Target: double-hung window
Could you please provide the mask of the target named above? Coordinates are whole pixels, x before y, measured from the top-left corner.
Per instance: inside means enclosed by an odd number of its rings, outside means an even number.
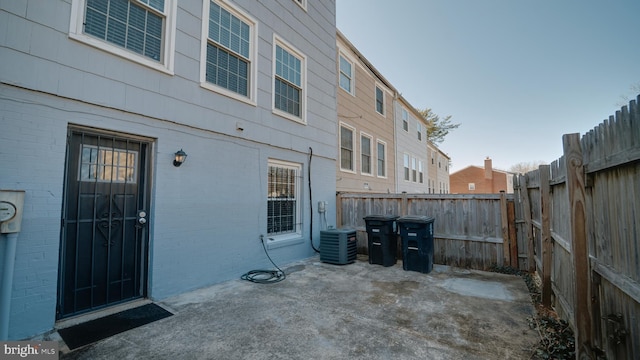
[[[417,181],[417,175],[416,162],[416,158],[411,158],[412,176],[412,181],[415,182]]]
[[[361,173],[364,174],[371,175],[372,173],[371,169],[372,165],[371,160],[372,159],[371,154],[371,138],[363,134],[361,137]]]
[[[204,2],[201,57],[201,73],[200,78],[202,86],[209,89],[242,101],[249,102],[254,102],[255,84],[255,21],[245,14],[236,9],[232,8],[228,4],[212,0],[206,0]]]
[[[377,142],[377,175],[380,177],[385,177],[386,175],[386,153],[385,149],[386,147],[385,143],[381,142]]]
[[[340,55],[339,58],[339,83],[340,87],[349,93],[353,95],[354,94],[353,87],[353,63],[348,60],[344,56]]]
[[[173,70],[173,51],[175,35],[175,23],[177,4],[177,0],[72,0],[72,10],[70,20],[69,37],[100,49],[164,72],[172,74]]]
[[[301,206],[300,202],[301,186],[301,165],[299,164],[275,160],[269,160],[268,164],[267,205],[267,232],[268,236],[295,237],[302,235],[301,218]]]
[[[422,139],[422,133],[423,129],[422,125],[419,120],[417,123],[417,137],[418,141],[421,141]]]
[[[354,133],[353,129],[345,126],[341,126],[340,129],[340,164],[341,170],[354,171]]]
[[[384,115],[384,92],[380,87],[376,86],[375,89],[376,106],[376,110],[379,114]]]
[[[405,181],[409,181],[410,179],[410,170],[409,165],[410,161],[410,157],[408,154],[404,154],[403,161],[404,159],[404,179]]]
[[[306,57],[282,40],[274,38],[275,49],[274,60],[274,112],[295,121],[305,122],[304,110],[305,108],[305,95],[304,91],[305,73],[305,62]]]
[[[418,162],[419,179],[419,183],[423,183],[424,177],[424,167],[423,162],[424,161],[420,160]]]
[[[408,132],[409,127],[408,122],[408,113],[406,109],[402,109],[401,115],[402,117],[402,122],[403,130],[404,130]]]

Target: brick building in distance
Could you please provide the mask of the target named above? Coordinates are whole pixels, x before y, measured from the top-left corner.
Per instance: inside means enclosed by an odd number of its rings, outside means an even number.
[[[484,161],[484,168],[472,165],[450,174],[450,192],[454,194],[473,194],[498,193],[503,190],[507,193],[513,193],[513,173],[500,170],[496,170],[492,168],[492,160],[488,156]]]

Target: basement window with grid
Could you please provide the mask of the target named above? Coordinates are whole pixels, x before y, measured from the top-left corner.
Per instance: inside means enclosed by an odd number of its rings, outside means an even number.
[[[269,160],[268,169],[268,178],[267,219],[267,232],[271,239],[278,240],[302,236],[300,201],[301,187],[301,165],[299,164],[275,160]]]
[[[167,73],[173,73],[173,40],[175,36],[175,21],[177,4],[175,0],[72,0],[71,19],[69,37],[100,49]]]

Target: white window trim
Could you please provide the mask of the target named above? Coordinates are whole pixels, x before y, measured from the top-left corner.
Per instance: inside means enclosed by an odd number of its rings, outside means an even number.
[[[403,181],[408,182],[410,182],[411,178],[411,173],[410,162],[411,158],[410,154],[406,153],[403,153],[403,158],[402,177]],[[408,169],[408,175],[406,178],[405,175],[405,169]],[[408,160],[405,167],[405,159],[409,159]]]
[[[275,248],[288,245],[296,244],[302,241],[303,228],[302,207],[302,189],[303,184],[302,179],[304,175],[302,173],[302,164],[269,158],[268,160],[267,171],[270,165],[281,167],[291,168],[295,169],[297,174],[296,179],[296,218],[299,225],[295,232],[283,234],[269,235],[266,242],[268,248]],[[268,179],[266,184],[268,193]],[[268,196],[266,200],[268,204]],[[267,229],[265,229],[265,233],[267,233]]]
[[[272,112],[275,114],[293,121],[306,125],[307,92],[307,85],[306,81],[307,75],[307,57],[289,43],[275,34],[273,36],[272,61],[272,66],[271,89],[272,94],[271,99]],[[278,45],[300,59],[301,63],[301,101],[300,118],[285,111],[275,108],[275,87],[276,65],[276,46]]]
[[[339,166],[341,171],[344,172],[355,174],[357,173],[357,165],[356,161],[357,155],[357,145],[355,137],[357,133],[354,127],[340,121],[338,132],[338,143],[340,152],[338,157],[340,162]],[[343,127],[350,129],[352,132],[352,143],[353,145],[351,161],[354,169],[346,169],[342,168],[342,162],[341,141],[342,133],[340,128]]]
[[[375,86],[374,87],[374,108],[376,113],[381,116],[386,118],[387,109],[387,105],[386,96],[387,92],[383,86],[376,82]],[[382,93],[382,105],[383,109],[382,113],[377,111],[377,89],[380,89]]]
[[[418,179],[417,166],[417,158],[413,157],[411,157],[411,171],[410,175],[411,179],[411,182],[416,183],[417,183]]]
[[[249,93],[247,97],[212,83],[206,81],[206,68],[207,48],[209,29],[209,18],[210,4],[212,0],[204,0],[203,4],[201,38],[200,65],[200,86],[204,88],[239,101],[245,102],[250,105],[257,106],[256,98],[257,90],[257,71],[258,65],[257,46],[258,22],[248,14],[241,10],[231,5],[228,1],[222,0],[215,0],[216,3],[231,13],[250,25],[252,33],[251,32],[249,53],[250,59],[249,84],[248,89]]]
[[[409,121],[410,117],[408,112],[405,108],[401,108],[401,126],[404,131],[408,133],[410,128],[410,123]],[[403,117],[404,114],[407,114],[406,119],[406,124],[407,122],[406,130],[404,124],[405,120]]]
[[[468,183],[468,190],[471,191],[475,191],[475,183]]]
[[[338,70],[338,82],[339,88],[346,92],[347,93],[355,97],[355,75],[356,71],[355,62],[351,58],[341,51],[339,51],[338,67],[337,72]],[[340,57],[344,58],[345,60],[351,64],[351,89],[350,91],[343,88],[340,84],[340,72],[341,74],[340,65]]]
[[[157,62],[142,55],[140,55],[108,42],[85,34],[83,30],[86,0],[72,0],[69,33],[69,38],[145,66],[170,75],[174,75],[174,57],[176,28],[177,6],[177,0],[165,0],[165,22],[163,34],[163,49],[162,56],[163,62]]]
[[[366,133],[361,131],[360,134],[360,174],[364,176],[368,176],[373,177],[374,175],[373,171],[375,167],[373,163],[374,159],[373,146],[374,141],[372,136]],[[366,173],[362,171],[362,137],[367,137],[370,141],[370,151],[369,155],[370,159],[370,173]],[[375,158],[377,163],[377,155]],[[375,150],[377,153],[377,148]]]
[[[387,144],[386,142],[381,140],[377,140],[376,143],[376,172],[375,172],[377,177],[386,179],[387,178],[388,170],[387,162],[388,162],[387,148]],[[379,144],[383,144],[384,146],[384,172],[385,176],[380,176],[378,172],[378,152],[377,145]]]
[[[306,13],[307,10],[307,0],[293,0],[296,4],[302,8]]]

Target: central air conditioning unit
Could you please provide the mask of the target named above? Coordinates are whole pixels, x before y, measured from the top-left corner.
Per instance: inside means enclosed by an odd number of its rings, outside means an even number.
[[[356,260],[357,254],[357,245],[356,230],[352,229],[329,229],[320,232],[320,261],[328,263],[342,265],[352,263]]]

